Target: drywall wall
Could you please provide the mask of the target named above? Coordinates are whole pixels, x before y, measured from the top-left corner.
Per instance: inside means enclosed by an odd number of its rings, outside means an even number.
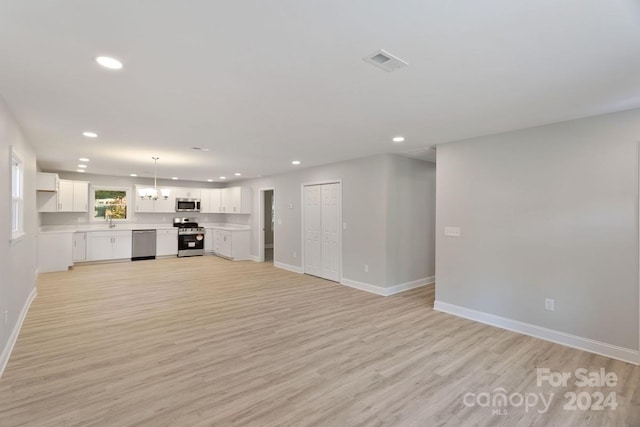
[[[640,110],[629,111],[441,145],[437,150],[436,301],[454,305],[630,349],[638,350],[638,144],[640,140]],[[461,237],[445,237],[444,226],[461,226]],[[545,298],[555,299],[555,311],[545,311]]]
[[[338,180],[342,181],[342,220],[346,228],[342,229],[343,251],[342,278],[385,288],[434,275],[433,228],[435,205],[435,172],[433,163],[386,154],[347,161],[253,180],[247,180],[235,185],[250,186],[253,190],[253,212],[259,212],[259,189],[264,188],[275,188],[276,222],[274,240],[274,262],[301,268],[301,201],[303,184]],[[251,254],[258,257],[258,214],[248,218],[237,215],[227,215],[229,222],[249,221],[252,228]],[[365,263],[370,271],[365,272]]]
[[[4,201],[0,210],[0,353],[0,373],[8,355],[8,346],[11,335],[16,332],[21,313],[25,310],[30,296],[35,289],[37,261],[37,246],[36,235],[38,224],[36,211],[35,188],[36,159],[34,150],[25,138],[4,101],[0,97],[0,173],[2,185],[0,189],[0,199]],[[12,200],[10,159],[12,147],[23,163],[24,171],[24,236],[11,243],[11,222],[12,212],[10,200]],[[4,315],[7,311],[7,323]]]
[[[301,258],[302,254],[301,217],[302,184],[338,180],[342,180],[343,222],[348,226],[343,232],[343,277],[379,286],[384,286],[386,275],[385,248],[386,228],[386,213],[383,207],[386,194],[386,172],[388,161],[387,156],[375,156],[317,167],[297,170],[292,165],[292,172],[258,179],[242,181],[233,185],[247,186],[252,188],[253,212],[259,213],[259,188],[274,188],[276,226],[274,233],[274,262],[302,269]],[[259,227],[258,220],[260,215],[251,215],[249,219],[236,215],[228,215],[229,222],[249,221],[252,227],[251,246],[251,254],[257,257],[258,251]],[[370,265],[369,272],[365,273],[363,268],[364,264]]]
[[[431,277],[435,275],[435,208],[436,186],[436,164],[400,156],[389,156],[387,195],[387,216],[386,220],[387,238],[386,257],[387,263],[386,284],[400,284]]]

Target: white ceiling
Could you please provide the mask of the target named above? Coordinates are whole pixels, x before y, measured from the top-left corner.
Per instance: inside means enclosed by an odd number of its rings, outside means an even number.
[[[456,0],[280,0],[276,1],[148,0],[75,1],[3,0],[0,4],[0,91],[36,149],[39,163],[45,170],[76,170],[77,157],[90,157],[90,173],[152,176],[154,155],[159,155],[158,176],[204,181],[238,171],[249,177],[293,170],[291,160],[300,159],[300,168],[379,153],[409,151],[449,141],[632,108],[640,106],[640,8],[637,1],[609,0],[464,1]],[[408,67],[389,74],[366,63],[360,58],[382,48],[410,63]],[[104,70],[93,61],[97,55],[111,55],[124,61],[123,71]],[[87,129],[99,133],[99,139],[87,139],[80,134]],[[407,137],[403,144],[390,143],[396,134]],[[211,149],[206,153],[192,150],[193,145]]]

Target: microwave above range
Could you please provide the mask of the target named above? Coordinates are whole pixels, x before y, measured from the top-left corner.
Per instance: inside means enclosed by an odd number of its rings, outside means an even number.
[[[201,204],[200,199],[190,198],[176,198],[176,212],[200,212],[200,206]]]

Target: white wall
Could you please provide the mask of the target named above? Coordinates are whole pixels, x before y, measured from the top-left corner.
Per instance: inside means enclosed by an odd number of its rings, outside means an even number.
[[[391,156],[389,160],[387,195],[387,228],[386,257],[387,263],[386,284],[399,284],[434,276],[435,272],[435,232],[436,164],[400,156]]]
[[[640,139],[640,110],[629,111],[441,145],[437,150],[436,301],[442,302],[634,350],[638,349],[639,296],[638,291],[638,146]],[[444,237],[444,226],[461,226],[462,237]],[[555,312],[544,310],[544,298],[555,298]]]
[[[0,173],[2,185],[0,189],[0,200],[2,200],[0,211],[0,356],[0,371],[7,356],[7,345],[13,331],[17,331],[18,321],[30,294],[35,288],[35,279],[37,264],[37,250],[36,233],[38,228],[35,195],[35,183],[36,163],[35,152],[22,133],[4,101],[0,97]],[[11,231],[11,191],[10,146],[14,149],[23,162],[24,168],[24,203],[25,215],[24,230],[26,234],[10,245]],[[4,311],[8,310],[8,323],[4,321]]]
[[[274,261],[301,268],[301,185],[307,183],[338,179],[342,180],[342,197],[343,221],[348,226],[343,232],[343,278],[381,287],[388,287],[406,282],[425,278],[434,275],[434,252],[433,223],[435,208],[435,165],[423,161],[385,154],[311,168],[274,176],[240,182],[236,185],[250,186],[253,190],[253,212],[259,213],[259,188],[275,188],[276,222],[274,241]],[[258,255],[259,233],[258,214],[248,218],[237,215],[228,215],[230,222],[250,221],[252,228],[251,250],[254,257]],[[369,267],[369,272],[363,271],[366,263]]]

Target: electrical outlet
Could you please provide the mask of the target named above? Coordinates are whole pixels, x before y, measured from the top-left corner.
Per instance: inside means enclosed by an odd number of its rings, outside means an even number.
[[[553,299],[545,298],[545,310],[552,311],[554,311],[554,306],[555,302]]]
[[[367,273],[369,272],[369,268],[368,264],[365,264],[364,267],[364,272],[368,272]]]
[[[293,258],[297,258],[297,252],[294,251],[293,254]]]

